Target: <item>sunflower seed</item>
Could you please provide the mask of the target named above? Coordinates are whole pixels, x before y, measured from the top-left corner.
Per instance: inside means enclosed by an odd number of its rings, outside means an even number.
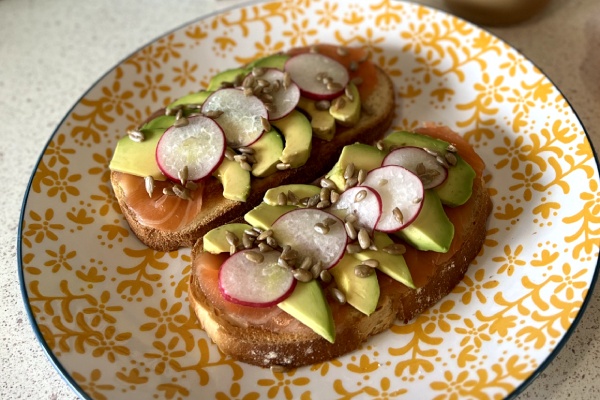
[[[310,197],[307,205],[309,206],[307,207],[316,207],[320,201],[320,199],[319,194],[316,194]]]
[[[326,86],[329,91],[337,92],[343,89],[343,87],[340,83],[336,82],[328,82]]]
[[[436,160],[438,163],[439,164],[446,168],[450,168],[450,166],[445,158],[440,155],[438,155],[437,157],[436,155]]]
[[[228,160],[233,161],[236,154],[234,150],[228,147],[227,147],[225,151],[225,156]]]
[[[331,288],[331,293],[337,301],[341,304],[345,304],[346,302],[346,297],[342,291],[337,288]]]
[[[421,197],[417,197],[412,200],[413,204],[417,204],[421,203],[423,199]]]
[[[356,265],[354,269],[354,273],[357,277],[361,278],[365,278],[370,276],[374,274],[375,272],[372,268],[364,264],[358,264],[360,265]]]
[[[191,197],[188,189],[187,189],[182,186],[178,185],[174,185],[172,188],[173,193],[180,198],[186,200],[191,200]]]
[[[367,171],[363,169],[359,169],[357,176],[357,181],[358,185],[361,185],[365,180],[367,175]]]
[[[186,181],[187,183],[189,172],[188,167],[187,165],[182,168],[182,169],[178,171],[178,177],[182,185],[185,185]]]
[[[299,267],[301,269],[305,270],[309,270],[313,264],[312,259],[309,255],[302,260],[302,261]]]
[[[359,191],[355,196],[354,201],[355,202],[357,203],[365,199],[367,195],[367,191],[364,189],[360,190]]]
[[[248,74],[245,78],[242,83],[242,87],[245,89],[246,88],[251,88],[253,87],[255,83],[255,79],[254,75],[250,74]]]
[[[322,282],[327,283],[331,282],[332,278],[332,276],[330,272],[326,269],[323,269],[319,274],[319,278],[320,278]]]
[[[327,188],[321,188],[319,195],[321,201],[329,200],[330,198],[331,193],[331,189]]]
[[[253,229],[246,229],[245,231],[244,229],[244,234],[246,234],[250,236],[255,238],[259,236],[260,233],[256,231]]]
[[[323,235],[325,235],[330,232],[328,231],[330,230],[329,226],[325,225],[322,223],[316,223],[314,226],[315,231]]]
[[[262,242],[258,244],[258,248],[261,253],[264,253],[269,252],[275,250],[267,244],[263,242]]]
[[[357,243],[351,243],[347,245],[346,248],[347,253],[352,254],[360,253],[362,251],[362,247]]]
[[[456,146],[453,144],[449,144],[446,149],[446,150],[450,152],[455,153],[458,151]]]
[[[287,89],[291,84],[292,82],[291,77],[291,76],[288,71],[284,72],[283,80],[282,82],[283,88],[287,90]]]
[[[232,255],[236,253],[237,249],[238,248],[234,245],[230,245],[229,251],[230,255]]]
[[[316,206],[317,209],[321,209],[329,207],[331,204],[332,203],[328,200],[322,200],[324,201],[319,201]]]
[[[245,87],[244,89],[243,87],[243,92],[246,97],[250,97],[250,96],[254,95],[254,91],[252,87]]]
[[[288,261],[280,257],[278,259],[278,265],[279,265],[285,268],[291,269],[291,265],[288,262]]]
[[[322,178],[320,181],[320,186],[324,188],[335,188],[336,186],[336,185],[331,179],[327,178]]]
[[[180,117],[182,118],[176,119],[176,120],[173,124],[174,127],[181,127],[186,126],[189,124],[189,120],[185,117]]]
[[[383,186],[387,185],[388,181],[387,179],[383,178],[379,180],[378,184],[379,186]]]
[[[356,240],[357,236],[357,232],[356,229],[353,224],[349,222],[345,222],[344,226],[347,234],[350,239],[352,240]]]
[[[237,162],[247,161],[247,155],[243,154],[236,154],[235,156],[234,154],[233,160]]]
[[[321,261],[317,261],[310,269],[310,271],[313,277],[313,279],[315,279],[319,278],[320,274],[323,269],[323,267]]]
[[[345,101],[344,97],[337,97],[339,98],[335,98],[332,102],[332,107],[337,110],[341,109],[342,108],[346,105],[346,99]]]
[[[371,239],[366,229],[362,228],[358,231],[357,237],[360,247],[364,250],[368,249],[371,244]]]
[[[278,163],[276,166],[277,169],[281,171],[290,169],[291,168],[291,164],[287,163]]]
[[[261,117],[261,123],[264,130],[268,132],[269,131],[271,130],[271,125],[267,118]]]
[[[288,200],[286,195],[284,192],[280,192],[277,197],[277,204],[280,205],[287,205]]]
[[[354,163],[351,163],[347,165],[344,171],[343,177],[347,180],[353,177],[355,173],[356,169]]]
[[[265,86],[267,87],[264,87],[262,92],[261,101],[263,101],[263,103],[273,103],[274,99],[272,95],[270,93],[272,90],[270,86]]]
[[[293,269],[292,273],[295,279],[301,282],[310,282],[313,278],[313,276],[311,272],[307,270],[303,269]]]
[[[435,150],[428,148],[424,147],[423,150],[424,150],[429,154],[435,156],[439,156],[439,153]]]
[[[257,236],[257,240],[262,241],[266,240],[269,237],[273,235],[273,231],[270,229],[268,229],[263,231]]]
[[[146,176],[144,179],[145,187],[147,194],[148,192],[149,197],[152,197],[154,190],[155,186],[154,182],[154,178],[151,176]]]
[[[135,142],[142,142],[145,140],[145,136],[142,131],[136,130],[128,130],[127,133],[130,139]]]
[[[216,119],[223,115],[224,111],[220,110],[209,110],[202,113],[204,116],[212,119]]]
[[[282,258],[288,261],[296,259],[298,257],[298,253],[297,251],[293,249],[288,245],[284,245],[282,249],[282,251],[281,258]]]
[[[242,244],[244,248],[248,249],[253,247],[254,245],[255,237],[253,236],[251,236],[244,232],[242,236]]]
[[[260,263],[264,261],[264,255],[259,252],[253,251],[249,251],[244,253],[246,259],[255,263]]]
[[[405,223],[404,222],[404,219],[402,211],[397,207],[396,207],[392,210],[394,219],[401,224]]]
[[[354,96],[349,86],[346,86],[345,91],[345,95],[350,102],[352,102],[354,100]]]
[[[269,81],[268,81],[264,79],[260,79],[260,78],[256,80],[256,85],[261,88],[262,88],[266,87],[270,85]]]
[[[278,247],[278,244],[275,238],[271,236],[270,236],[266,238],[266,242],[270,247],[274,248],[274,249]]]
[[[252,165],[246,161],[241,161],[240,164],[241,168],[248,171],[252,171]]]
[[[345,183],[345,189],[347,189],[356,186],[358,183],[358,178],[356,177],[352,177],[348,179],[347,179]]]
[[[229,245],[233,245],[237,246],[240,242],[239,238],[232,232],[227,230],[225,233],[225,238]]]
[[[458,160],[455,154],[451,152],[447,152],[445,155],[445,158],[449,165],[454,166],[455,166]]]
[[[303,207],[308,207],[308,203],[310,198],[308,197],[304,197],[299,200],[299,205]]]
[[[385,146],[384,147],[384,142],[382,140],[378,140],[375,145],[376,146],[378,150],[384,150]]]
[[[258,77],[262,76],[266,72],[265,68],[259,67],[254,67],[252,70],[252,74],[254,77]]]
[[[327,226],[331,226],[337,223],[337,220],[333,218],[327,217],[323,222],[323,224]]]
[[[325,111],[330,109],[331,103],[329,100],[320,100],[316,102],[315,103],[315,108],[320,111]]]
[[[358,218],[358,216],[357,215],[353,213],[350,213],[346,215],[344,219],[345,221],[346,222],[353,223],[357,222]]]
[[[324,81],[328,79],[330,79],[329,78],[326,72],[320,72],[316,74],[316,80],[320,81]]]
[[[253,155],[255,154],[255,150],[253,148],[246,146],[241,146],[243,147],[239,147],[238,150],[240,153],[248,155]]]
[[[375,259],[368,259],[363,261],[362,260],[362,264],[369,266],[371,268],[377,268],[379,265],[379,261]]]
[[[340,197],[340,195],[337,191],[333,190],[332,190],[330,194],[330,202],[333,204],[337,203]]]
[[[290,190],[288,190],[287,196],[288,200],[288,204],[294,205],[298,205],[299,201],[296,195]]]
[[[403,245],[399,243],[395,243],[384,247],[382,250],[383,251],[389,254],[396,255],[401,255],[405,253],[407,248]]]
[[[166,187],[164,188],[163,189],[163,194],[169,196],[174,196],[175,194],[172,188]]]

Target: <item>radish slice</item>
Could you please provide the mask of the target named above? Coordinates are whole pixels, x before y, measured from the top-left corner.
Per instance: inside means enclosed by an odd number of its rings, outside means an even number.
[[[300,98],[300,88],[292,81],[285,89],[282,83],[285,81],[285,74],[283,71],[273,68],[269,68],[261,75],[260,75],[258,79],[263,79],[270,83],[271,90],[268,95],[272,96],[272,101],[273,109],[269,111],[269,120],[277,120],[286,116],[294,110],[298,103]],[[280,83],[274,83],[278,81]]]
[[[280,245],[289,244],[302,258],[309,257],[315,262],[320,260],[323,268],[331,268],[342,258],[348,240],[344,224],[339,218],[323,210],[310,208],[292,210],[284,214],[273,223],[272,228],[275,238]],[[319,233],[317,224],[328,225],[327,233]]]
[[[418,215],[422,207],[424,193],[423,184],[417,176],[404,167],[392,165],[377,168],[368,173],[363,184],[376,190],[381,197],[382,203],[382,215],[376,226],[376,230],[384,232],[394,232],[410,224]]]
[[[224,134],[220,126],[212,119],[202,116],[188,117],[189,124],[185,126],[168,128],[158,142],[155,154],[157,163],[162,173],[171,180],[180,180],[181,171],[187,168],[187,175],[186,180],[197,181],[211,174],[219,165],[223,158],[226,147]]]
[[[446,179],[449,171],[443,165],[439,163],[434,155],[430,154],[421,147],[405,146],[392,151],[383,159],[382,166],[393,165],[401,166],[412,172],[420,178],[423,183],[424,189],[428,189],[441,185]]]
[[[314,53],[302,53],[292,57],[285,62],[284,70],[290,74],[292,81],[298,85],[303,95],[309,98],[317,100],[326,99],[331,100],[341,95],[349,81],[349,74],[345,66],[333,59],[322,54]]]
[[[204,102],[201,110],[203,114],[212,113],[223,113],[214,120],[221,126],[225,134],[227,144],[233,148],[237,148],[250,145],[260,138],[265,130],[263,119],[268,120],[268,112],[263,102],[255,96],[246,96],[241,89],[230,88],[218,90],[211,94]]]
[[[290,269],[279,265],[278,260],[281,253],[274,251],[266,253],[260,253],[256,250],[243,250],[231,255],[221,266],[219,273],[219,289],[224,298],[232,302],[243,305],[255,307],[271,307],[288,297],[292,292],[297,282]],[[250,253],[260,254],[263,258],[261,262],[251,261]]]
[[[382,201],[378,192],[371,188],[366,186],[357,186],[348,189],[341,193],[339,200],[327,210],[331,212],[342,219],[348,214],[354,213],[358,218],[356,224],[359,228],[364,228],[370,231],[374,230],[381,217],[382,211]]]

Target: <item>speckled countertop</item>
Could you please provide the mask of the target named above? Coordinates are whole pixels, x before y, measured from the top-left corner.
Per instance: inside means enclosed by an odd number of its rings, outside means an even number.
[[[161,34],[197,17],[241,3],[233,0],[177,0],[124,2],[116,0],[79,1],[75,0],[0,0],[0,118],[2,125],[0,148],[0,181],[5,183],[0,204],[0,398],[5,399],[71,399],[77,396],[61,378],[44,354],[29,323],[20,291],[17,270],[17,232],[22,201],[31,172],[47,140],[61,119],[82,94],[103,74],[130,53]],[[533,18],[519,25],[489,30],[521,51],[544,71],[569,100],[581,119],[596,149],[600,147],[600,2],[596,0],[551,0],[549,6]],[[591,399],[600,396],[600,291],[595,291],[584,316],[565,347],[531,385],[519,395],[518,399]],[[419,1],[443,9],[445,4],[437,0]]]

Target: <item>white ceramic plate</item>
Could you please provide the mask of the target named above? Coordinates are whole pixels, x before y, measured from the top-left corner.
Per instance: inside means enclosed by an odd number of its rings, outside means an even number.
[[[22,214],[19,255],[23,292],[36,332],[54,364],[81,396],[98,399],[183,398],[499,398],[518,392],[559,350],[580,316],[597,273],[599,230],[599,179],[594,152],[574,111],[553,84],[522,55],[498,39],[468,23],[432,9],[398,1],[306,1],[257,4],[199,20],[165,35],[132,55],[100,79],[71,110],[53,134],[33,174]],[[221,355],[197,326],[186,302],[189,253],[183,250],[166,254],[147,250],[129,231],[109,188],[107,164],[117,139],[160,105],[203,86],[218,71],[270,53],[318,42],[370,47],[373,61],[383,66],[394,79],[398,98],[396,128],[412,128],[427,120],[448,125],[465,136],[486,161],[494,207],[485,246],[461,284],[446,299],[408,325],[399,325],[366,343],[360,350],[336,360],[282,374],[241,364]]]

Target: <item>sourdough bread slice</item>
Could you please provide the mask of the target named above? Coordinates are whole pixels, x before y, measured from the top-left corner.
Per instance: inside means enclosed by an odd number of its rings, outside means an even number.
[[[336,323],[336,340],[332,344],[307,328],[292,332],[232,321],[224,311],[211,304],[204,292],[199,281],[199,264],[196,257],[203,249],[200,239],[193,249],[193,265],[189,283],[189,301],[203,328],[222,352],[238,360],[263,367],[277,366],[296,367],[326,361],[355,350],[370,337],[386,330],[397,320],[408,322],[433,305],[450,292],[460,282],[472,261],[480,251],[486,235],[488,217],[491,211],[491,201],[482,179],[474,182],[473,194],[465,206],[469,207],[468,220],[463,220],[455,252],[444,262],[431,268],[432,272],[417,289],[411,289],[378,272],[381,294],[375,312],[368,317],[349,305],[333,304],[334,299],[330,299]],[[408,265],[413,269],[421,267]]]
[[[350,128],[338,127],[337,132],[331,141],[326,141],[313,137],[312,151],[307,163],[301,167],[278,172],[264,178],[252,178],[251,192],[245,203],[226,199],[222,195],[222,186],[216,179],[211,177],[204,188],[202,202],[202,210],[191,223],[180,229],[169,231],[148,226],[139,220],[133,207],[128,203],[118,179],[118,173],[111,172],[111,182],[116,198],[124,216],[134,234],[146,245],[158,251],[170,251],[182,247],[191,247],[196,240],[212,229],[236,219],[260,203],[264,194],[269,188],[289,183],[309,183],[326,173],[337,159],[344,146],[356,142],[371,143],[383,136],[391,124],[394,113],[394,89],[392,81],[384,71],[376,67],[377,83],[366,99],[361,99],[362,110],[360,119],[357,124]]]

